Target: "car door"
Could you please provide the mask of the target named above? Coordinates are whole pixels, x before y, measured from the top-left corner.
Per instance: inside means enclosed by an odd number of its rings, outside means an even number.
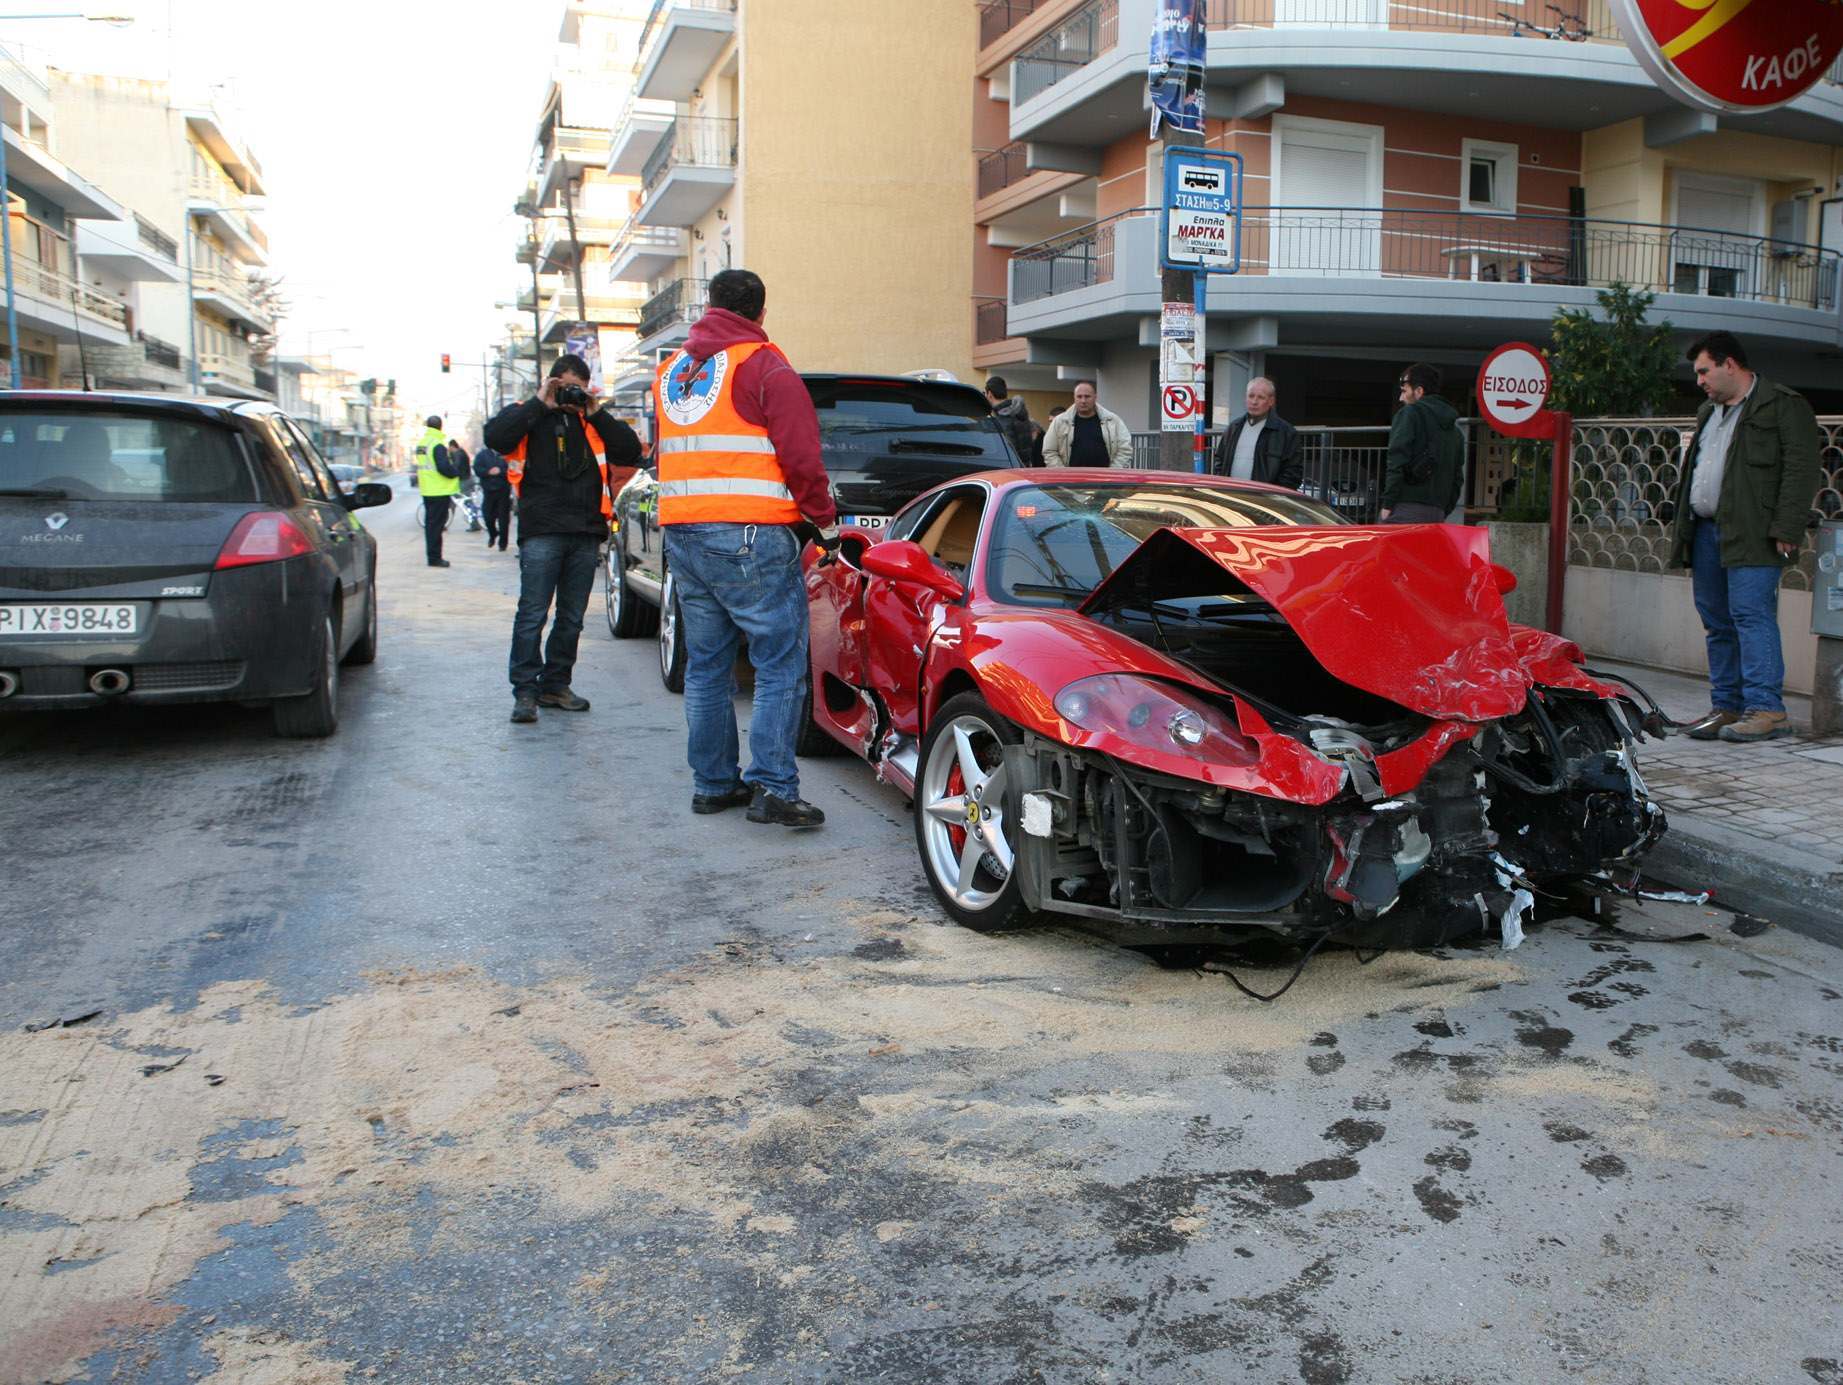
[[[258,426],[275,447],[280,450],[295,473],[304,497],[303,514],[311,540],[335,562],[344,598],[349,602],[358,594],[359,545],[355,542],[355,528],[339,499],[338,485],[310,460],[310,453],[278,413],[261,414]],[[360,628],[347,621],[348,628]]]
[[[371,577],[371,556],[376,544],[364,531],[362,524],[342,503],[346,488],[333,474],[330,467],[298,424],[284,415],[278,415],[319,479],[324,493],[331,503],[328,513],[328,525],[337,525],[344,537],[338,544],[336,556],[340,564],[342,581],[349,601],[354,594],[368,589]]]
[[[908,735],[919,735],[927,652],[937,639],[958,639],[961,605],[915,583],[862,574],[865,678],[885,702],[894,729]],[[938,565],[969,588],[981,541],[989,492],[982,485],[952,487],[929,501],[909,535]]]

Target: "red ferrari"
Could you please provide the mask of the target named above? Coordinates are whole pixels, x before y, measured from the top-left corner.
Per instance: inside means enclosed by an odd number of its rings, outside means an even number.
[[[1653,722],[1630,691],[1587,674],[1574,644],[1507,620],[1501,596],[1513,579],[1489,561],[1485,531],[1461,526],[1353,526],[1321,504],[1271,486],[1180,474],[1069,469],[980,473],[921,495],[876,536],[847,528],[835,557],[807,551],[813,683],[803,752],[843,745],[913,797],[918,854],[935,894],[956,921],[981,931],[1019,925],[1030,913],[1079,916],[1128,941],[1275,931],[1299,941],[1340,940],[1364,946],[1427,946],[1486,929],[1515,933],[1537,887],[1632,868],[1665,830],[1631,754]]]

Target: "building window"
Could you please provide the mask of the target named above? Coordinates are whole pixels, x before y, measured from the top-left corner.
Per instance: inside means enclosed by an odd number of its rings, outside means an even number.
[[[1517,146],[1468,139],[1462,142],[1461,169],[1462,182],[1460,191],[1462,210],[1472,212],[1514,214],[1517,207]]]

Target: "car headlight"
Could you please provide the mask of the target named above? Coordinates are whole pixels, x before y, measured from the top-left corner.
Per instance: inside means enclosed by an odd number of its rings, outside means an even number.
[[[1137,675],[1107,674],[1079,680],[1063,688],[1053,702],[1059,714],[1071,725],[1092,733],[1111,734],[1148,749],[1230,764],[1253,764],[1259,757],[1258,747],[1223,712],[1180,687]]]

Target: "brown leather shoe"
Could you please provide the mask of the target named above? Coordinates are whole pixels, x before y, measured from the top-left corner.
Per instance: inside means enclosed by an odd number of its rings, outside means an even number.
[[[1681,733],[1696,740],[1714,740],[1719,738],[1724,728],[1741,720],[1741,713],[1723,709],[1712,709],[1698,720],[1681,728]]]
[[[1785,712],[1750,709],[1745,716],[1720,729],[1719,736],[1723,741],[1745,743],[1762,741],[1791,736],[1794,731]]]

